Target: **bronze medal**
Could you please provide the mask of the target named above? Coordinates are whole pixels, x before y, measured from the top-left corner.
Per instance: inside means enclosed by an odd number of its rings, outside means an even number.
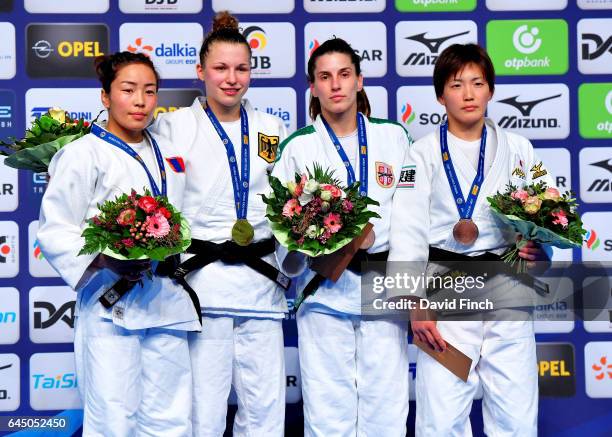
[[[453,236],[456,241],[460,244],[468,246],[473,244],[476,240],[478,238],[479,232],[477,225],[470,219],[460,219],[453,228]]]
[[[250,244],[253,240],[254,236],[254,230],[252,225],[245,219],[238,219],[234,224],[232,228],[231,235],[233,241],[237,244],[241,246],[246,246]]]

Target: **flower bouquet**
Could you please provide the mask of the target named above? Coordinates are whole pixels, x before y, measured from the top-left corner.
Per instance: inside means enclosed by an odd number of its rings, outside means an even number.
[[[526,261],[518,256],[518,252],[529,240],[539,243],[548,244],[561,248],[581,247],[585,232],[583,228],[581,219],[577,212],[577,202],[568,191],[562,196],[556,188],[547,186],[545,182],[538,182],[520,189],[510,184],[504,193],[499,192],[493,196],[487,198],[493,212],[501,221],[510,226],[523,237],[515,246],[502,255],[502,259],[513,266],[518,263],[517,270],[520,274],[526,272]]]
[[[134,189],[130,194],[123,194],[99,206],[99,213],[87,221],[88,225],[82,234],[86,242],[78,255],[91,254],[98,252],[119,260],[151,260],[162,261],[172,255],[184,252],[191,243],[189,224],[164,196],[152,197],[149,191],[145,189],[145,195],[138,195]],[[136,282],[121,279],[101,297],[101,302],[109,309],[120,297],[132,288]]]
[[[11,143],[0,141],[0,146],[13,151],[7,152],[0,149],[0,154],[9,156],[5,161],[6,165],[14,168],[30,170],[37,172],[47,172],[49,163],[54,154],[62,147],[90,132],[90,123],[81,119],[77,120],[70,118],[67,112],[59,108],[50,108],[47,113],[34,120],[31,127],[26,131],[23,139],[11,138]]]
[[[295,174],[295,180],[284,183],[274,176],[269,175],[269,182],[273,191],[269,196],[262,195],[263,200],[267,205],[266,217],[270,220],[272,231],[279,243],[292,251],[298,251],[312,257],[330,254],[345,246],[362,233],[363,229],[371,218],[380,216],[376,213],[368,210],[368,206],[379,204],[370,198],[359,194],[359,183],[355,182],[350,187],[341,187],[340,183],[333,175],[334,171],[324,170],[318,164],[314,164],[312,172],[308,168],[306,174]]]

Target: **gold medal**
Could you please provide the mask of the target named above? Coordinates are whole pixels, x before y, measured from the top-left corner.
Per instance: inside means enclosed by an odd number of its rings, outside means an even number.
[[[479,236],[479,231],[477,225],[470,219],[460,219],[453,228],[453,236],[455,240],[461,244],[468,246],[473,244]]]
[[[237,244],[241,246],[246,246],[250,244],[253,240],[254,236],[254,230],[252,225],[245,219],[238,219],[234,224],[232,228],[231,235],[233,241]]]

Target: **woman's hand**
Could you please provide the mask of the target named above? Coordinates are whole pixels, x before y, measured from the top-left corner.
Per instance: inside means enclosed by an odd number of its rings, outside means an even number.
[[[549,260],[547,255],[542,249],[540,245],[528,239],[520,248],[518,252],[518,256],[523,259],[527,261],[526,268],[534,268],[539,261],[547,261]],[[522,241],[522,236],[518,236],[518,241]]]
[[[360,246],[360,249],[366,250],[373,246],[373,245],[375,241],[375,233],[373,229],[371,229],[363,241]]]
[[[423,343],[429,345],[430,348],[439,352],[446,350],[446,344],[436,326],[436,320],[426,320],[429,319],[427,310],[419,309],[415,308],[415,309],[410,310],[411,325],[414,336]]]

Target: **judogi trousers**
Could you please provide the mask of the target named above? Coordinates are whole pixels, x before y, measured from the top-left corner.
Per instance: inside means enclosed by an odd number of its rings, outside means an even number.
[[[234,420],[233,437],[269,437],[282,436],[284,432],[285,406],[285,388],[286,380],[284,362],[284,343],[281,319],[261,319],[255,318],[204,314],[202,333],[189,333],[189,343],[193,374],[194,401],[193,406],[193,426],[194,436],[221,437],[226,427],[227,401],[233,384],[238,400],[238,410]]]
[[[407,322],[386,320],[361,320],[360,316],[326,314],[308,310],[306,304],[300,308],[297,318],[299,354],[304,405],[305,437],[336,437],[386,437],[405,436],[409,404],[408,378],[409,372],[407,333]]]
[[[168,436],[186,437],[192,434],[191,420],[192,378],[187,337],[186,331],[157,328],[129,330],[113,324],[111,320],[99,317],[97,311],[81,311],[76,319],[74,344],[78,385],[84,406],[83,436],[125,437],[130,436]]]
[[[451,436],[464,437],[472,435],[469,417],[474,396],[480,383],[484,393],[482,402],[484,430],[488,437],[513,436],[522,437],[537,436],[538,394],[538,383],[536,349],[532,321],[438,321],[438,328],[443,338],[451,343],[473,360],[472,368],[466,384],[422,351],[418,350],[416,385],[416,436]]]

